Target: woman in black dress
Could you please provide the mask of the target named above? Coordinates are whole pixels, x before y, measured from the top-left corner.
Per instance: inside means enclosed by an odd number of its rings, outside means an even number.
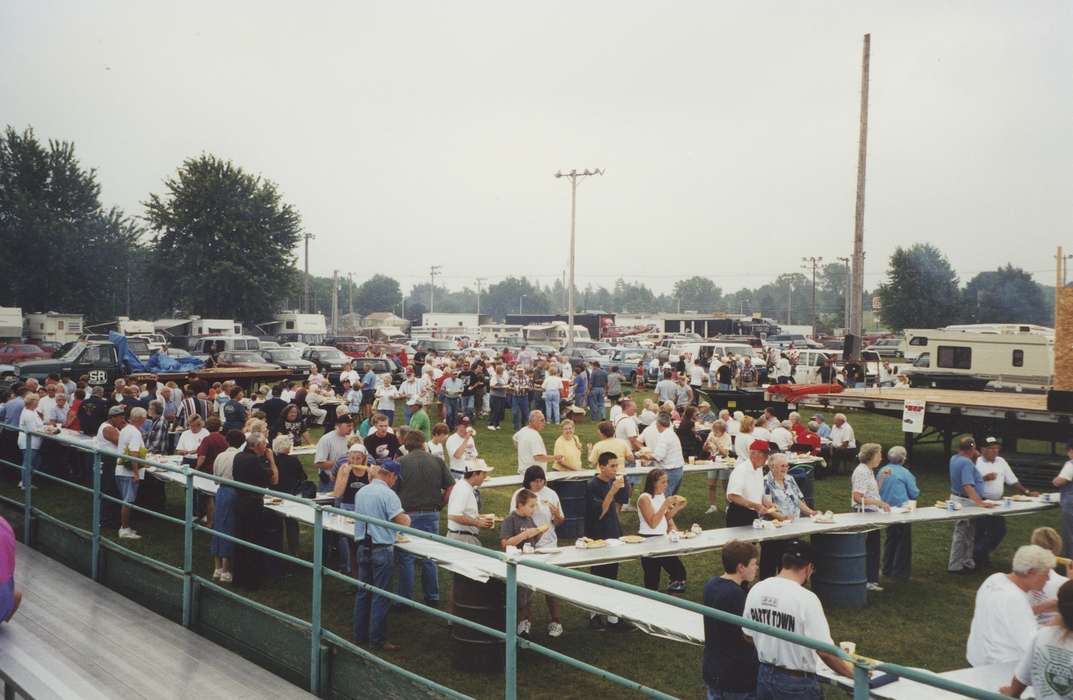
[[[267,449],[267,438],[261,433],[252,433],[247,439],[246,449],[235,455],[233,466],[233,479],[237,482],[266,489],[274,487],[278,483],[279,475],[272,452]],[[267,535],[272,528],[269,519],[269,513],[264,506],[264,496],[260,493],[240,489],[235,508],[235,536],[242,540],[268,547],[273,546]],[[236,543],[234,563],[234,581],[236,585],[249,589],[257,588],[264,574],[265,566],[262,553]]]

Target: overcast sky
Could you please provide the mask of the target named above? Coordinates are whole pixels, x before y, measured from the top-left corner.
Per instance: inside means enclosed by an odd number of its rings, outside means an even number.
[[[619,275],[664,291],[685,275],[708,275],[728,292],[800,269],[802,255],[845,256],[852,245],[862,35],[872,33],[871,96],[866,224],[866,287],[880,282],[894,246],[929,240],[945,251],[963,278],[1008,261],[1052,282],[1055,245],[1072,247],[1073,189],[1073,2],[869,2],[501,2],[135,2],[7,0],[0,8],[0,122],[75,143],[83,163],[98,169],[104,203],[141,215],[141,202],[186,158],[206,151],[275,181],[315,235],[310,264],[314,273],[383,271],[398,277],[406,290],[436,263],[452,289],[517,273],[552,282],[569,260],[569,184],[551,177],[559,169],[605,167],[608,173],[579,187],[577,283],[611,284]]]

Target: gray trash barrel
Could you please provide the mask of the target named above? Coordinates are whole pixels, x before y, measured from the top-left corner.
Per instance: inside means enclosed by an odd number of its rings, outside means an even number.
[[[816,570],[811,579],[811,588],[826,605],[848,608],[860,608],[867,604],[866,532],[815,533],[810,539],[816,552]]]

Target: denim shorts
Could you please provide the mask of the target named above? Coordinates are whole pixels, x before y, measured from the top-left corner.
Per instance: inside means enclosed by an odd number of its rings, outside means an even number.
[[[133,477],[120,476],[116,476],[116,485],[121,499],[126,503],[132,503],[136,500],[138,489],[138,480]]]

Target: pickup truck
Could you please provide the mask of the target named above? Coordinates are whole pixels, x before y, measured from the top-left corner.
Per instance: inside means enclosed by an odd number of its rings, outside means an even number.
[[[145,373],[128,373],[124,364],[120,362],[115,345],[109,342],[89,341],[80,341],[73,344],[59,357],[47,360],[38,360],[15,363],[11,370],[0,370],[0,385],[11,385],[17,381],[32,378],[42,381],[52,373],[77,379],[85,375],[90,386],[102,385],[111,386],[117,378],[128,376],[147,379],[153,377],[164,381],[173,380],[182,382],[192,378],[201,378],[211,381],[231,379],[247,386],[256,380],[272,380],[288,378],[292,371],[284,369],[264,370],[232,368],[204,369],[189,373],[183,372],[149,374]]]

